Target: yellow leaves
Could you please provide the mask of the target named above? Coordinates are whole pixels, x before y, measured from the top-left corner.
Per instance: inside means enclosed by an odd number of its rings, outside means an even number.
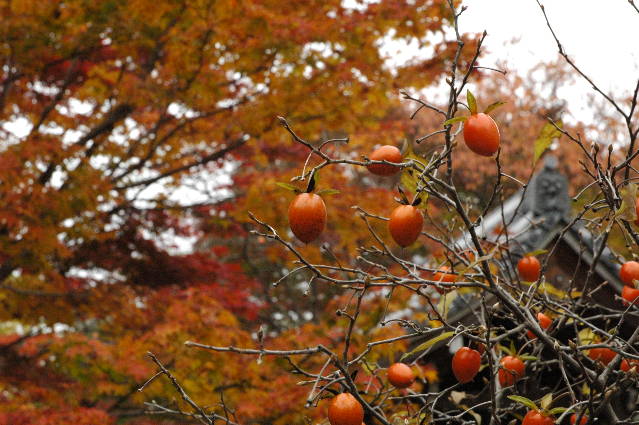
[[[430,320],[428,323],[431,328],[438,328],[443,326],[443,323],[439,320]]]
[[[561,136],[561,132],[557,128],[562,128],[562,121],[557,121],[554,126],[552,123],[545,123],[538,137],[534,143],[534,147],[533,166],[541,156],[550,146],[553,140],[557,139]]]
[[[207,193],[225,192],[237,198],[215,210],[194,211],[216,240],[228,237],[231,253],[244,239],[249,208],[288,238],[286,210],[291,198],[269,189],[272,181],[298,174],[308,152],[273,128],[275,113],[288,116],[303,137],[316,143],[327,128],[348,131],[362,145],[325,148],[331,156],[356,158],[359,148],[394,140],[406,129],[402,121],[393,117],[396,102],[388,96],[395,84],[378,53],[378,38],[396,25],[403,32],[410,17],[415,37],[441,27],[441,21],[424,18],[440,11],[438,6],[382,4],[391,12],[334,19],[318,9],[317,3],[255,2],[196,0],[179,4],[168,0],[97,1],[11,1],[13,17],[2,22],[3,33],[13,34],[2,51],[10,52],[21,75],[7,95],[8,112],[33,124],[49,112],[40,132],[3,156],[2,198],[6,206],[0,209],[0,220],[9,227],[10,238],[0,239],[0,252],[14,259],[23,274],[5,281],[23,290],[76,291],[79,297],[30,298],[2,290],[1,319],[19,315],[22,323],[81,323],[88,333],[82,337],[66,334],[53,349],[61,366],[55,371],[79,386],[68,389],[70,395],[98,404],[109,396],[123,393],[155,371],[142,354],[149,349],[171,365],[194,400],[216,406],[210,397],[212,388],[230,383],[227,402],[248,417],[278,417],[277,423],[301,423],[299,414],[289,414],[305,395],[281,370],[290,366],[266,358],[258,368],[254,358],[192,350],[181,345],[187,339],[218,345],[257,346],[250,333],[251,319],[242,321],[219,304],[237,306],[259,292],[208,292],[228,282],[216,280],[217,265],[205,270],[212,280],[187,289],[173,286],[172,263],[167,276],[139,271],[140,258],[152,257],[147,267],[158,270],[163,251],[138,252],[157,235],[135,239],[139,233],[179,229],[179,215],[140,211],[130,200],[134,197],[144,198],[149,193],[125,190],[125,184],[195,162],[241,136],[250,136],[246,151],[231,153],[235,168],[220,171],[232,177],[232,186],[216,180],[204,186]],[[355,205],[385,217],[393,196],[386,187],[367,184],[368,178],[358,169],[346,176],[340,165],[324,187],[346,188],[340,196],[327,200],[330,222],[325,241],[340,256],[372,241],[365,224],[350,207]],[[337,321],[322,315],[316,324],[267,338],[269,346],[335,345],[343,339],[344,317]],[[265,281],[291,258],[269,240],[247,239],[249,261],[223,274],[243,277],[243,266],[250,264]],[[376,327],[387,301],[380,297],[366,304],[353,335],[353,349],[361,350],[371,338],[384,339],[399,335],[405,330],[397,326]],[[410,75],[402,81],[420,85],[439,76],[443,59],[404,68]],[[136,402],[174,393],[164,378],[155,382]],[[160,205],[187,172],[159,182],[171,187],[150,198],[149,206]],[[408,341],[375,347],[369,358],[396,355]],[[132,115],[108,123],[111,105],[132,104]],[[299,248],[314,262],[325,262],[328,254],[317,245]],[[189,170],[197,187],[199,170],[217,171],[228,157]],[[47,111],[55,89],[72,76],[60,104]],[[388,302],[391,312],[404,310],[409,298],[399,293]],[[91,279],[63,279],[69,268],[91,273]],[[34,185],[50,165],[56,179]],[[165,111],[177,103],[195,119]],[[271,386],[293,389],[273,401]],[[385,221],[373,220],[371,226],[385,238]],[[331,286],[316,282],[329,300],[334,296]],[[307,54],[308,40],[327,48]],[[309,358],[303,366],[315,371],[322,367]],[[99,47],[112,46],[111,54],[97,55]],[[227,286],[240,287],[247,282],[239,277]],[[431,381],[437,378],[436,369],[423,372]],[[416,192],[417,179],[404,182]],[[207,267],[193,261],[193,268]],[[252,247],[262,247],[255,256]]]
[[[175,10],[171,3],[166,1],[138,0],[131,0],[128,4],[127,10],[131,14],[129,19],[137,19],[142,22],[146,22],[148,26],[155,25],[161,25],[165,19],[169,19],[170,16]]]
[[[417,372],[420,377],[430,383],[434,383],[439,382],[439,376],[438,371],[434,363],[428,363],[419,367]]]
[[[428,194],[423,191],[424,187],[424,183],[421,180],[426,178],[420,174],[423,167],[422,163],[425,160],[414,153],[411,142],[406,139],[404,145],[407,149],[403,154],[403,162],[413,161],[414,165],[404,168],[401,173],[400,185],[414,195],[415,195],[419,189],[421,201],[418,205],[418,208],[425,209],[427,208]]]
[[[460,293],[456,290],[453,290],[442,295],[439,302],[437,306],[437,310],[440,315],[445,319],[447,319],[450,312],[451,307],[454,300],[459,297]]]
[[[537,293],[542,294],[548,294],[560,299],[571,298],[577,298],[582,296],[584,292],[573,290],[569,293],[565,291],[559,289],[554,286],[548,282],[544,281],[539,284],[537,288]],[[522,284],[528,286],[534,285],[536,283],[530,282],[526,282],[522,281]]]
[[[408,411],[402,410],[404,411],[400,411],[394,412],[391,416],[391,424],[394,425],[411,425],[415,423],[419,423],[420,422],[416,422],[410,417],[412,416]]]
[[[12,14],[19,15],[48,15],[52,9],[56,6],[56,2],[53,1],[49,2],[44,2],[36,0],[9,0],[9,6]]]
[[[540,401],[540,407],[545,410],[549,409],[553,401],[553,397],[552,393],[547,393]]]
[[[622,199],[622,203],[620,207],[615,214],[615,218],[629,221],[634,222],[637,218],[637,213],[635,208],[637,197],[637,183],[631,183],[625,186],[620,190],[620,194]]]
[[[585,328],[581,330],[578,333],[577,337],[579,345],[589,345],[594,343],[597,339],[597,337],[595,333],[589,328]]]

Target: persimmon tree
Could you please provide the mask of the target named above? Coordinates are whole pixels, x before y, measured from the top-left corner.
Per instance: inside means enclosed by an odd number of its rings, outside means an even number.
[[[188,356],[184,340],[218,341],[246,347],[262,322],[270,343],[285,346],[299,340],[296,325],[304,325],[304,335],[318,335],[336,325],[319,314],[325,307],[335,309],[335,301],[322,295],[307,303],[315,322],[288,314],[304,290],[272,294],[269,283],[282,269],[281,255],[248,237],[246,209],[251,203],[276,204],[281,194],[263,190],[292,166],[304,161],[307,149],[283,135],[273,112],[281,113],[307,134],[334,129],[360,135],[362,147],[393,139],[401,130],[391,112],[399,103],[391,92],[398,86],[418,89],[438,80],[457,42],[437,40],[449,24],[444,3],[383,1],[368,5],[343,5],[341,1],[98,1],[12,1],[0,3],[0,244],[1,396],[0,424],[156,422],[147,418],[143,402],[152,396],[160,405],[171,400],[170,382],[137,392],[155,366],[143,356],[150,349],[159,359],[189,378],[182,385],[197,400],[210,393],[225,398],[243,420],[270,423],[300,423],[303,414],[296,404],[305,389],[299,387],[272,403],[270,384],[294,388],[294,378],[279,374],[281,364],[256,366],[251,358],[219,368],[226,357]],[[431,56],[391,66],[378,46],[388,40],[420,43],[433,49]],[[181,251],[174,240],[199,240],[197,251]],[[338,230],[349,247],[355,245],[353,233],[346,227]],[[165,411],[163,422],[184,422]],[[389,190],[376,192],[390,199]],[[257,245],[262,255],[252,256]]]
[[[415,114],[431,114],[439,127],[410,141],[400,162],[391,156],[373,160],[370,150],[350,154],[347,137],[326,137],[314,142],[282,115],[279,119],[283,131],[308,155],[295,174],[278,186],[320,197],[321,190],[348,187],[356,168],[365,173],[390,167],[401,169],[397,198],[402,207],[370,190],[358,192],[363,201],[346,210],[337,200],[327,199],[317,215],[315,207],[301,210],[295,200],[287,218],[296,226],[289,233],[284,206],[258,211],[253,195],[245,199],[256,240],[290,259],[290,263],[275,284],[281,286],[305,283],[308,292],[334,294],[334,322],[324,322],[313,340],[270,343],[267,335],[258,331],[251,345],[226,345],[211,341],[186,341],[194,354],[225,355],[228,363],[253,358],[260,362],[281,361],[307,392],[297,403],[305,403],[309,418],[326,418],[332,425],[458,423],[524,424],[581,423],[636,423],[636,399],[630,414],[621,414],[615,404],[636,386],[639,330],[634,262],[625,263],[621,279],[627,287],[611,307],[594,301],[588,285],[612,232],[620,233],[632,258],[638,253],[636,178],[639,81],[628,101],[616,99],[601,90],[568,55],[556,37],[560,55],[579,77],[586,79],[613,108],[626,131],[624,146],[605,149],[576,129],[565,127],[549,113],[527,161],[535,164],[556,138],[577,148],[584,184],[575,194],[575,203],[585,197],[561,235],[585,219],[597,243],[584,281],[572,281],[568,291],[560,291],[545,279],[549,261],[556,253],[556,243],[545,252],[519,252],[509,243],[509,221],[499,230],[506,238],[491,241],[480,234],[481,222],[490,206],[500,207],[506,182],[527,190],[530,177],[522,180],[503,171],[510,158],[504,155],[507,131],[496,132],[491,120],[474,125],[470,135],[463,129],[473,120],[498,108],[500,99],[474,96],[466,87],[481,68],[477,62],[486,33],[475,43],[464,43],[459,25],[466,7],[446,2],[456,38],[456,50],[448,64],[447,104],[434,104],[406,91],[403,97],[416,108]],[[428,392],[422,375],[417,381],[405,367],[394,363],[451,338],[462,338],[465,345],[449,360],[457,382],[439,392]],[[207,408],[190,397],[177,376],[181,370],[167,367],[154,355],[150,355],[158,370],[146,383],[169,382],[182,399],[171,407],[150,403],[155,412],[175,412],[211,424],[217,421],[236,424],[245,422],[228,402]],[[458,171],[480,162],[492,182],[479,205],[466,202],[456,177]],[[446,313],[447,300],[463,296],[477,305],[474,323],[451,323]],[[369,235],[364,239],[347,242],[331,235],[346,214],[354,215]],[[439,246],[447,259],[439,263],[424,260],[423,238]],[[417,155],[410,142],[430,143],[430,149]],[[288,394],[292,388],[272,387],[273,400]],[[421,313],[406,312],[407,303],[418,303]],[[308,337],[318,327],[301,327],[299,334]],[[553,36],[552,21],[539,3],[539,7]],[[369,196],[377,196],[377,203],[364,205]],[[465,162],[455,155],[467,148]],[[623,331],[625,323],[632,323],[630,333]],[[459,235],[465,235],[466,246],[459,244]],[[423,342],[407,350],[410,341]],[[515,260],[515,271],[505,266]],[[466,64],[459,59],[466,55],[471,58]],[[422,239],[414,244],[414,232]],[[630,0],[631,11],[639,11]],[[433,225],[425,227],[423,217]],[[273,190],[282,190],[272,181]],[[323,241],[320,231],[328,233]]]

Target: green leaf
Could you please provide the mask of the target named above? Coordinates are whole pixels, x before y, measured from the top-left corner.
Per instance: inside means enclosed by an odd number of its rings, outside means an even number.
[[[548,413],[551,415],[556,415],[561,414],[568,410],[568,408],[564,407],[556,407],[554,408],[549,410]]]
[[[550,146],[553,140],[554,139],[560,137],[561,133],[555,126],[562,128],[562,121],[557,121],[554,126],[552,123],[546,123],[542,129],[538,137],[534,143],[534,151],[533,166],[538,161],[541,156]]]
[[[404,148],[403,161],[406,162],[412,160],[414,165],[403,168],[400,179],[400,186],[404,187],[410,192],[414,194],[418,193],[418,187],[421,187],[420,182],[420,178],[426,178],[422,176],[420,171],[423,167],[422,163],[423,159],[414,153],[411,142],[405,139],[404,144]],[[425,210],[427,208],[428,194],[420,190],[419,198],[422,200],[416,206],[421,209]]]
[[[435,337],[430,339],[423,343],[418,346],[410,352],[404,354],[401,358],[401,361],[413,354],[419,352],[426,350],[440,341],[442,341],[451,337],[455,334],[452,330],[441,334]]]
[[[484,111],[485,114],[488,114],[501,106],[502,106],[508,102],[501,101],[497,101],[489,105]]]
[[[637,185],[635,182],[624,187],[620,191],[622,202],[620,207],[615,214],[615,218],[621,219],[633,222],[637,219],[636,207],[637,191]]]
[[[503,345],[499,344],[497,344],[496,347],[498,351],[501,351],[508,355],[512,355],[513,354],[509,348]]]
[[[423,159],[416,155],[413,150],[411,142],[405,139],[403,145],[403,161],[408,162],[412,160],[414,165],[403,168],[400,181],[400,185],[404,187],[408,190],[414,193],[416,190],[418,179],[420,173],[418,170]]]
[[[321,189],[320,191],[316,192],[317,195],[323,195],[328,196],[338,194],[342,192],[338,191],[340,190],[329,188],[325,189]]]
[[[287,190],[292,191],[296,193],[300,193],[301,191],[300,189],[293,185],[288,183],[280,182],[279,182],[274,183],[278,186]]]
[[[521,404],[533,410],[539,410],[539,409],[535,403],[531,400],[525,397],[521,396],[513,395],[509,395],[507,398],[511,400]]]
[[[470,90],[468,90],[467,93],[467,101],[470,112],[473,115],[477,113],[477,105],[476,100],[474,96]]]
[[[415,193],[416,191],[420,173],[412,167],[406,167],[402,172],[400,180],[400,185],[406,188],[409,192]]]
[[[465,116],[458,116],[460,117],[455,117],[445,121],[443,124],[444,127],[451,125],[458,122],[464,122],[469,118]]]
[[[534,361],[538,360],[538,357],[529,355],[521,355],[519,356],[522,360],[529,361]]]
[[[546,410],[551,406],[553,399],[552,393],[547,393],[540,401],[540,407],[544,410]]]
[[[418,208],[425,210],[426,210],[428,204],[429,194],[424,192],[422,192],[419,196],[421,200],[421,203],[419,203]]]
[[[524,254],[524,256],[535,256],[542,255],[548,253],[548,250],[546,249],[538,249]]]

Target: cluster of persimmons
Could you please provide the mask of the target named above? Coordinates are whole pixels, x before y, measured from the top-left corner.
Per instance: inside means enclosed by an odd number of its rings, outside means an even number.
[[[312,193],[313,185],[309,185],[312,189],[298,195],[291,203],[288,211],[290,228],[295,236],[305,244],[317,239],[324,229],[327,219],[325,203],[319,195]],[[481,156],[492,156],[499,150],[500,138],[499,129],[491,117],[484,113],[471,113],[464,121],[464,141],[470,150]],[[424,218],[415,201],[410,205],[404,196],[402,203],[391,212],[388,221],[388,231],[393,240],[401,247],[408,247],[417,240],[422,230]],[[345,392],[334,397],[329,403],[328,418],[331,425],[363,425],[364,408],[352,394]],[[485,347],[481,343],[474,348],[464,346],[457,350],[452,358],[451,367],[454,375],[461,384],[471,382],[479,372]],[[391,176],[399,172],[403,157],[399,149],[394,146],[386,145],[378,148],[370,154],[367,169],[377,176]],[[525,359],[513,352],[501,358],[497,378],[502,387],[512,386],[525,375]],[[630,303],[639,297],[639,289],[635,287],[634,282],[639,282],[639,262],[629,261],[622,266],[620,276],[625,285],[621,296]],[[390,384],[399,389],[409,388],[416,378],[410,366],[403,363],[394,363],[387,369],[387,378]],[[525,255],[517,264],[519,278],[527,282],[535,282],[541,278],[541,263],[534,255]],[[555,423],[551,413],[545,410],[531,408],[522,421],[522,425],[550,425]],[[594,348],[589,350],[589,357],[607,365],[617,354],[609,348]],[[435,282],[455,282],[459,276],[449,272],[449,268],[443,267],[432,276]],[[549,329],[553,323],[552,319],[542,312],[538,312],[536,317],[542,329]],[[619,367],[626,372],[639,365],[624,358]],[[587,422],[587,416],[582,413],[571,415],[571,424]],[[527,330],[528,338],[535,339],[537,335]],[[639,198],[635,205],[639,216]],[[435,287],[442,294],[443,289]]]

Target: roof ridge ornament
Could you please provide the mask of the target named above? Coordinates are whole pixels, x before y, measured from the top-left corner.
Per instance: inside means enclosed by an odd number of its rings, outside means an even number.
[[[570,215],[570,199],[568,191],[568,181],[566,177],[559,169],[559,162],[556,156],[552,155],[546,156],[542,170],[534,176],[529,189],[530,191],[529,206],[535,218],[543,217],[554,225],[560,220]]]
[[[515,255],[536,250],[543,246],[549,237],[554,234],[560,222],[569,219],[571,213],[570,198],[568,191],[568,179],[559,169],[559,162],[557,157],[553,155],[546,155],[542,169],[533,176],[524,196],[524,202],[522,210],[523,214],[529,214],[530,227],[515,239],[517,247],[514,251]]]
[[[558,170],[559,162],[557,157],[553,155],[546,155],[544,159],[544,163],[543,170]]]

